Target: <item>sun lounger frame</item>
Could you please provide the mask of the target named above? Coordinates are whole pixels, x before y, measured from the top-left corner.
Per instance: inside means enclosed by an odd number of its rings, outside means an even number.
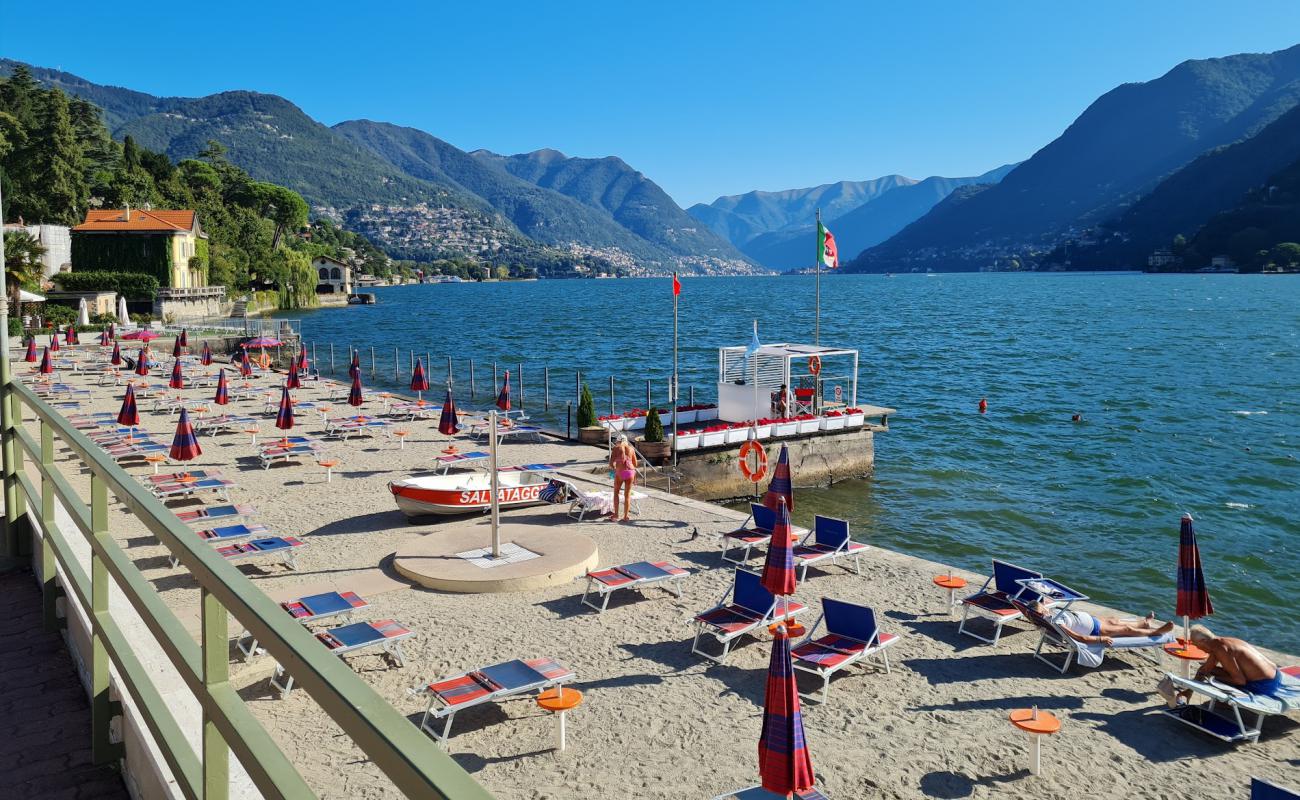
[[[852,540],[849,531],[849,523],[845,520],[819,515],[815,515],[814,527],[799,543],[795,550],[794,559],[795,566],[800,569],[800,582],[806,581],[809,567],[817,566],[827,561],[837,565],[841,556],[851,556],[854,561],[854,570],[857,575],[861,575],[861,555],[866,549],[866,545]],[[800,549],[817,551],[812,555],[800,555]],[[823,533],[833,544],[821,541]]]
[[[714,607],[696,615],[692,622],[696,630],[692,644],[692,652],[720,664],[725,662],[734,642],[743,636],[779,621],[791,619],[806,610],[805,606],[787,598],[776,598],[760,585],[760,575],[742,568],[736,568],[732,584]],[[709,614],[726,609],[749,622],[733,631],[722,630],[720,626],[702,618]],[[722,645],[722,652],[716,656],[699,648],[700,638],[707,633]],[[765,603],[765,608],[759,609],[759,591],[763,592],[770,600]],[[744,599],[737,600],[738,589],[744,593]]]
[[[822,597],[823,611],[805,637],[792,647],[792,664],[794,669],[816,675],[822,679],[822,687],[818,693],[800,693],[803,697],[825,703],[828,699],[830,682],[835,673],[844,670],[877,654],[882,656],[885,674],[891,673],[888,648],[901,641],[900,635],[881,632],[874,611],[869,607]],[[817,630],[824,622],[827,628],[827,634],[859,643],[863,646],[862,650],[846,655],[845,659],[827,666],[818,665],[810,660],[793,654],[797,650],[812,644],[827,652],[842,652],[820,643],[816,636]],[[842,613],[870,617],[870,633],[864,637],[852,625],[852,621],[839,631],[832,630],[832,624],[827,618],[828,607],[834,617]]]
[[[633,568],[642,562],[638,562],[609,568],[605,570],[591,571],[586,574],[587,583],[580,602],[600,613],[605,612],[611,595],[618,590],[635,588],[641,590],[654,585],[665,584],[663,588],[679,598],[683,597],[681,585],[682,580],[690,575],[690,571],[667,562],[646,562],[668,574],[644,577],[636,576]],[[626,578],[618,583],[606,583],[598,576],[611,571]],[[587,599],[594,589],[601,602],[599,606]]]
[[[369,607],[369,603],[354,592],[347,592],[360,602],[352,605],[343,592],[327,592],[314,595],[304,596],[280,603],[280,607],[292,615],[288,607],[295,604],[302,604],[309,600],[333,594],[350,604],[323,611],[293,618],[304,626],[327,619],[342,623],[350,623],[354,614]],[[258,640],[245,627],[235,639],[236,646],[243,655],[245,662],[255,655],[266,652],[258,646]]]
[[[346,654],[358,652],[378,647],[384,656],[393,661],[398,668],[405,667],[405,659],[401,642],[416,635],[416,631],[392,620],[382,620],[381,622],[390,622],[404,628],[404,632],[391,636],[383,636],[350,645],[342,645],[329,651],[341,658]],[[270,679],[271,685],[279,691],[282,700],[293,690],[294,679],[283,666],[277,663],[275,671]],[[377,623],[351,623],[324,631],[320,633],[328,634],[341,628],[359,624],[371,625],[372,630]]]
[[[1003,626],[1007,623],[1021,618],[1022,614],[1011,605],[1011,598],[1023,592],[1023,587],[1015,584],[1015,580],[1024,578],[1041,579],[1043,574],[997,559],[992,559],[992,572],[978,591],[962,600],[963,613],[958,632],[994,645],[999,641]],[[991,621],[994,626],[994,635],[990,638],[966,628],[972,610]],[[1027,598],[1031,603],[1034,598]]]
[[[1037,614],[1031,606],[1018,599],[1012,599],[1012,603],[1017,607],[1023,617],[1033,624],[1041,633],[1033,656],[1061,674],[1066,674],[1077,659],[1079,652],[1085,645],[1069,636],[1062,627],[1051,618]],[[1152,648],[1158,648],[1175,640],[1172,634],[1167,633],[1158,637],[1145,636],[1139,637],[1117,637],[1113,639],[1114,644],[1106,649],[1131,651],[1155,664],[1159,664],[1159,659],[1142,651]],[[1048,645],[1066,651],[1065,659],[1059,664],[1051,659],[1043,650]]]
[[[1257,741],[1261,733],[1264,720],[1272,716],[1285,716],[1296,712],[1280,712],[1261,708],[1249,702],[1250,696],[1233,687],[1228,687],[1213,681],[1202,681],[1166,672],[1167,676],[1175,685],[1208,697],[1203,704],[1185,704],[1172,709],[1166,708],[1162,710],[1164,714],[1188,726],[1228,743]],[[1212,715],[1226,725],[1217,728],[1195,717],[1202,717],[1207,714]],[[1300,678],[1300,665],[1280,668],[1286,674]]]
[[[750,559],[753,548],[757,546],[765,546],[770,542],[772,531],[776,519],[775,512],[758,503],[751,503],[751,513],[741,525],[735,529],[721,533],[722,561],[742,566]],[[733,546],[743,548],[740,558],[733,558],[728,555]]]
[[[430,687],[436,684],[471,676],[475,672],[481,672],[508,662],[454,675],[446,676],[422,687],[420,693],[427,694],[429,698],[420,726],[421,730],[432,736],[437,743],[444,746],[449,737],[455,715],[464,709],[515,698],[534,692],[540,692],[553,687],[560,687],[577,676],[573,671],[550,659],[564,673],[550,677],[541,674],[542,679],[518,686],[487,693],[481,696],[455,705],[445,704],[445,700]],[[432,723],[445,718],[440,732]],[[441,707],[435,708],[439,702],[444,703]],[[527,664],[529,660],[517,659]]]

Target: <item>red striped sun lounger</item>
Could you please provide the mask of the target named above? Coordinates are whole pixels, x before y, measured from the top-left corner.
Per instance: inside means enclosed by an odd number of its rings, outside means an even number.
[[[228,500],[228,490],[235,486],[235,482],[229,480],[213,478],[205,478],[193,481],[157,484],[149,487],[152,493],[157,497],[164,500],[179,498],[202,492],[211,492],[217,494],[222,500]]]
[[[673,565],[668,562],[638,562],[587,573],[587,585],[581,599],[583,604],[600,612],[606,610],[611,594],[619,589],[634,588],[643,589],[652,585],[663,583],[667,589],[680,598],[682,594],[681,587],[681,580],[690,574],[688,570]],[[599,606],[587,599],[593,589],[602,600]]]
[[[759,575],[743,569],[736,569],[733,584],[715,607],[696,616],[693,621],[696,631],[692,645],[692,652],[719,663],[724,663],[733,643],[741,636],[753,633],[780,620],[790,619],[807,609],[804,605],[785,597],[777,598],[762,586]],[[700,637],[706,634],[713,636],[722,646],[721,654],[715,656],[699,648]]]
[[[248,524],[240,523],[196,531],[196,534],[203,540],[215,545],[236,543],[256,537],[267,538],[271,531],[264,525],[256,523]],[[172,568],[179,566],[180,559],[174,554],[169,556]]]
[[[339,618],[343,621],[349,621],[355,612],[368,607],[368,603],[354,592],[327,592],[280,603],[280,607],[296,620],[305,626],[321,620]],[[257,641],[246,628],[236,638],[236,645],[247,659],[258,653],[265,652],[258,647]]]
[[[575,673],[549,657],[509,661],[440,680],[427,685],[421,690],[430,697],[420,727],[442,745],[449,736],[455,713],[466,708],[490,702],[497,702],[560,685],[575,678]],[[445,718],[445,722],[440,733],[432,723]]]
[[[885,672],[890,672],[887,648],[901,641],[897,635],[879,631],[874,611],[869,607],[828,598],[822,598],[823,612],[804,639],[791,650],[794,669],[815,674],[823,680],[819,695],[802,694],[808,698],[826,702],[831,678],[834,674],[878,653],[882,655]],[[817,630],[824,625],[827,632],[818,638]]]
[[[277,560],[290,569],[296,570],[296,548],[304,546],[304,542],[294,537],[270,537],[242,543],[230,544],[217,548],[217,552],[229,562],[245,561],[262,559]]]
[[[188,524],[205,524],[210,521],[222,519],[231,519],[254,516],[256,512],[255,508],[250,505],[238,504],[209,507],[175,512],[178,519]]]
[[[357,622],[317,633],[316,638],[335,654],[341,657],[345,654],[378,647],[398,667],[404,666],[405,660],[401,645],[402,641],[415,635],[414,631],[390,619],[371,622]],[[281,665],[277,666],[270,683],[280,691],[281,698],[285,697],[292,691],[294,680]]]

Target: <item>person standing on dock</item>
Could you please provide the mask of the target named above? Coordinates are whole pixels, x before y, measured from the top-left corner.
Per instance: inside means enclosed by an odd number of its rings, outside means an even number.
[[[610,449],[609,464],[614,473],[613,510],[609,518],[613,520],[619,520],[619,492],[623,491],[623,512],[622,521],[629,521],[631,489],[636,477],[637,456],[626,436],[620,433],[615,435]]]

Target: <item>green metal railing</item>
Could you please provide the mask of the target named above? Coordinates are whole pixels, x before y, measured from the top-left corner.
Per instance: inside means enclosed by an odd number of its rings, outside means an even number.
[[[122,683],[117,689],[131,697],[185,797],[212,800],[229,796],[229,747],[264,797],[314,797],[314,793],[228,681],[229,643],[227,612],[235,617],[400,790],[409,797],[490,800],[491,795],[446,754],[242,574],[195,535],[141,485],[21,382],[1,383],[6,552],[18,556],[18,532],[38,529],[45,623],[51,631],[62,626],[55,601],[67,590],[91,620],[92,752],[96,763],[115,763],[121,756],[121,744],[110,742],[110,722],[122,709],[109,698],[110,664]],[[201,634],[198,643],[110,535],[108,517],[110,497],[121,503],[185,565],[201,589]],[[160,691],[109,608],[109,586],[116,586],[136,611],[202,708],[201,752],[195,752]],[[76,465],[90,472],[89,502],[80,497],[55,464],[56,441],[71,451]],[[89,575],[73,549],[69,538],[82,536],[91,549]],[[66,510],[76,530],[62,531],[56,519],[56,502]],[[23,422],[25,408],[33,414],[40,431],[35,439]],[[23,457],[34,466],[40,485],[31,479]]]

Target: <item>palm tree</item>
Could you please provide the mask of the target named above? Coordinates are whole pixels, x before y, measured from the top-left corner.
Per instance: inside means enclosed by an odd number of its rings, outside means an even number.
[[[15,315],[21,314],[20,293],[23,284],[39,284],[43,276],[43,266],[40,258],[46,253],[46,248],[27,232],[22,230],[4,232],[4,247],[5,275],[9,297]]]

